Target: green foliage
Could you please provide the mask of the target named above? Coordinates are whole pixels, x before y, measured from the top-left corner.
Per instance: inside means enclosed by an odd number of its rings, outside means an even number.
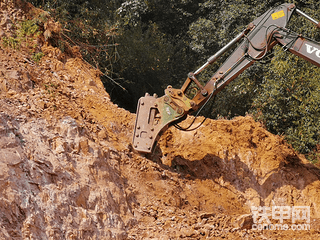
[[[188,28],[189,24],[195,20],[199,17],[201,13],[199,11],[200,3],[205,0],[196,1],[190,0],[164,0],[160,1],[154,0],[133,0],[135,1],[130,0],[128,1],[123,1],[123,2],[118,10],[118,14],[119,14],[124,25],[137,26],[141,22],[148,24],[149,23],[156,23],[158,27],[161,32],[168,36],[173,36],[176,38],[184,37]]]
[[[122,101],[121,105],[132,111],[135,111],[138,98],[144,95],[145,92],[163,94],[165,88],[168,84],[178,87],[184,82],[188,72],[195,67],[195,62],[191,60],[194,54],[188,46],[188,37],[186,33],[189,24],[199,16],[199,3],[188,0],[165,0],[160,2],[153,0],[148,1],[136,0],[134,1],[124,1],[117,11],[119,18],[120,27],[119,36],[116,40],[119,45],[118,52],[121,58],[117,66],[120,74],[123,79],[120,84],[128,90],[126,93],[117,91],[112,91],[111,97],[114,96],[114,100]],[[124,93],[127,98],[120,99]]]
[[[293,146],[298,151],[304,153],[310,153],[320,142],[320,114],[319,110],[320,102],[320,69],[298,57],[278,50],[276,55],[273,60],[269,70],[265,75],[259,94],[256,94],[253,105],[252,113],[259,119],[263,121],[267,128],[272,132],[276,134],[285,134],[286,138]]]
[[[52,45],[59,48],[63,52],[72,54],[71,46],[80,46],[80,51],[84,59],[93,66],[99,69],[109,79],[114,79],[119,77],[113,68],[114,61],[117,61],[117,46],[115,39],[118,30],[116,17],[116,9],[120,6],[121,2],[114,0],[109,1],[95,0],[88,1],[80,0],[72,0],[68,1],[58,0],[30,0],[35,6],[40,7],[49,12],[51,16],[63,26],[61,33],[58,37],[52,37],[50,40]],[[40,21],[45,21],[45,19],[40,19]],[[103,80],[108,81],[104,77]]]
[[[138,25],[134,28],[128,29],[121,33],[117,39],[120,46],[118,50],[118,53],[122,58],[118,66],[124,79],[120,83],[128,90],[127,94],[127,102],[122,100],[122,103],[129,107],[135,107],[138,98],[147,92],[162,95],[164,89],[169,83],[170,76],[169,71],[171,62],[170,58],[173,51],[173,46],[165,40],[164,35],[159,30],[155,24],[150,24],[145,31],[142,26]],[[119,97],[114,97],[118,100],[119,100]]]
[[[122,23],[125,27],[126,25],[133,26],[138,26],[140,23],[142,13],[143,14],[147,12],[148,8],[147,3],[143,1],[126,1],[121,4],[121,6],[117,9],[117,13],[121,16],[122,20]]]
[[[44,85],[45,89],[50,96],[50,98],[55,99],[58,94],[59,96],[59,92],[57,90],[59,86],[58,84],[50,83],[51,84],[46,84]],[[54,104],[54,108],[56,111],[56,107]]]
[[[21,41],[22,40],[12,37],[6,38],[8,37],[3,37],[2,39],[2,43],[4,47],[9,47],[15,49],[19,48]]]
[[[32,20],[27,20],[20,23],[20,26],[17,31],[17,36],[20,38],[32,36],[37,37],[42,33],[39,31],[38,30],[39,28],[37,24]]]
[[[40,31],[39,30],[39,26],[32,20],[26,20],[17,24],[16,27],[15,35],[12,37],[4,37],[2,38],[2,42],[4,47],[9,47],[14,49],[18,49],[20,48],[22,43],[24,43],[27,48],[29,44],[29,43],[35,39],[35,38],[39,37],[42,32]],[[33,50],[37,47],[36,46],[32,46]]]
[[[274,5],[269,2],[271,1],[245,1],[241,0],[223,1],[218,1],[208,0],[201,4],[199,12],[206,13],[203,15],[191,24],[190,24],[188,33],[191,36],[190,47],[194,50],[203,54],[212,54],[217,51],[232,39],[239,33],[244,30],[249,23],[269,8]]]
[[[37,63],[39,63],[41,59],[44,55],[42,52],[37,52],[39,53],[35,53],[32,57],[33,60]]]

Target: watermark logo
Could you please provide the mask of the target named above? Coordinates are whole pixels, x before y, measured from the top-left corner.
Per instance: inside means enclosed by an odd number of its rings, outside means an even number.
[[[253,215],[253,222],[252,229],[255,230],[310,230],[310,206],[274,206],[270,207],[264,206],[254,207],[256,206],[251,206],[251,210]],[[284,220],[291,220],[291,224],[284,223]],[[270,219],[277,220],[276,224],[271,223]]]

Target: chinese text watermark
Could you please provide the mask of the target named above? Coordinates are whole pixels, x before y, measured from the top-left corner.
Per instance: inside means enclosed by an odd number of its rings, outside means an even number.
[[[252,229],[255,230],[310,230],[310,206],[274,206],[270,207],[264,206],[254,207],[256,206],[251,206],[251,210],[253,215],[253,222]],[[275,224],[271,223],[270,218],[279,222]],[[291,224],[284,223],[284,220],[291,220]]]

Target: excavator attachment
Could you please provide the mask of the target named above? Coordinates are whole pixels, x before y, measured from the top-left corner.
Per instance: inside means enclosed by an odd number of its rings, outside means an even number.
[[[179,90],[173,89],[170,85],[165,91],[165,95],[159,98],[155,95],[151,96],[147,94],[139,99],[137,108],[136,123],[134,128],[133,145],[134,149],[140,152],[149,153],[153,151],[155,144],[158,140],[161,134],[160,133],[166,130],[169,124],[181,118],[186,115],[188,110],[191,108],[192,102]]]
[[[306,18],[320,28],[320,23],[311,17],[299,10],[291,3],[278,5],[274,8],[269,10],[249,24],[246,28],[227,44],[212,56],[197,70],[188,74],[188,78],[180,89],[174,89],[170,86],[168,86],[163,97],[158,98],[147,94],[139,100],[137,109],[136,124],[134,129],[133,144],[134,149],[140,152],[151,153],[161,133],[167,129],[170,123],[174,122],[181,119],[190,112],[200,111],[207,102],[246,69],[251,66],[254,62],[264,59],[267,55],[268,51],[278,44],[284,49],[305,59],[320,67],[320,47],[318,42],[311,40],[289,30],[286,26],[292,15],[295,11],[300,15]],[[203,86],[196,76],[213,63],[236,44],[239,43],[232,53],[218,69],[207,83]],[[197,89],[197,93],[188,92],[188,88]],[[194,96],[191,100],[185,94]]]

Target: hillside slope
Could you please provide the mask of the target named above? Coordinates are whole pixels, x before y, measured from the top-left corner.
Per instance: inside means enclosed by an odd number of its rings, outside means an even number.
[[[279,136],[272,135],[250,117],[238,117],[231,121],[207,119],[196,131],[182,132],[172,127],[167,130],[161,138],[154,154],[145,156],[133,151],[131,141],[135,115],[112,103],[99,78],[99,73],[75,54],[62,57],[61,51],[44,42],[40,50],[45,54],[37,64],[26,47],[15,48],[4,46],[2,41],[0,45],[0,227],[0,239],[288,239],[292,238],[307,239],[320,239],[319,225],[320,211],[320,171],[294,152]],[[310,230],[253,230],[252,206],[260,207],[285,206],[310,206]],[[4,37],[14,36],[14,24],[39,11],[28,5],[24,5],[17,1],[0,4],[1,27],[0,34]],[[192,121],[190,116],[185,122]],[[202,122],[201,117],[195,124]],[[285,223],[291,224],[288,218]],[[280,222],[274,219],[272,223]]]

